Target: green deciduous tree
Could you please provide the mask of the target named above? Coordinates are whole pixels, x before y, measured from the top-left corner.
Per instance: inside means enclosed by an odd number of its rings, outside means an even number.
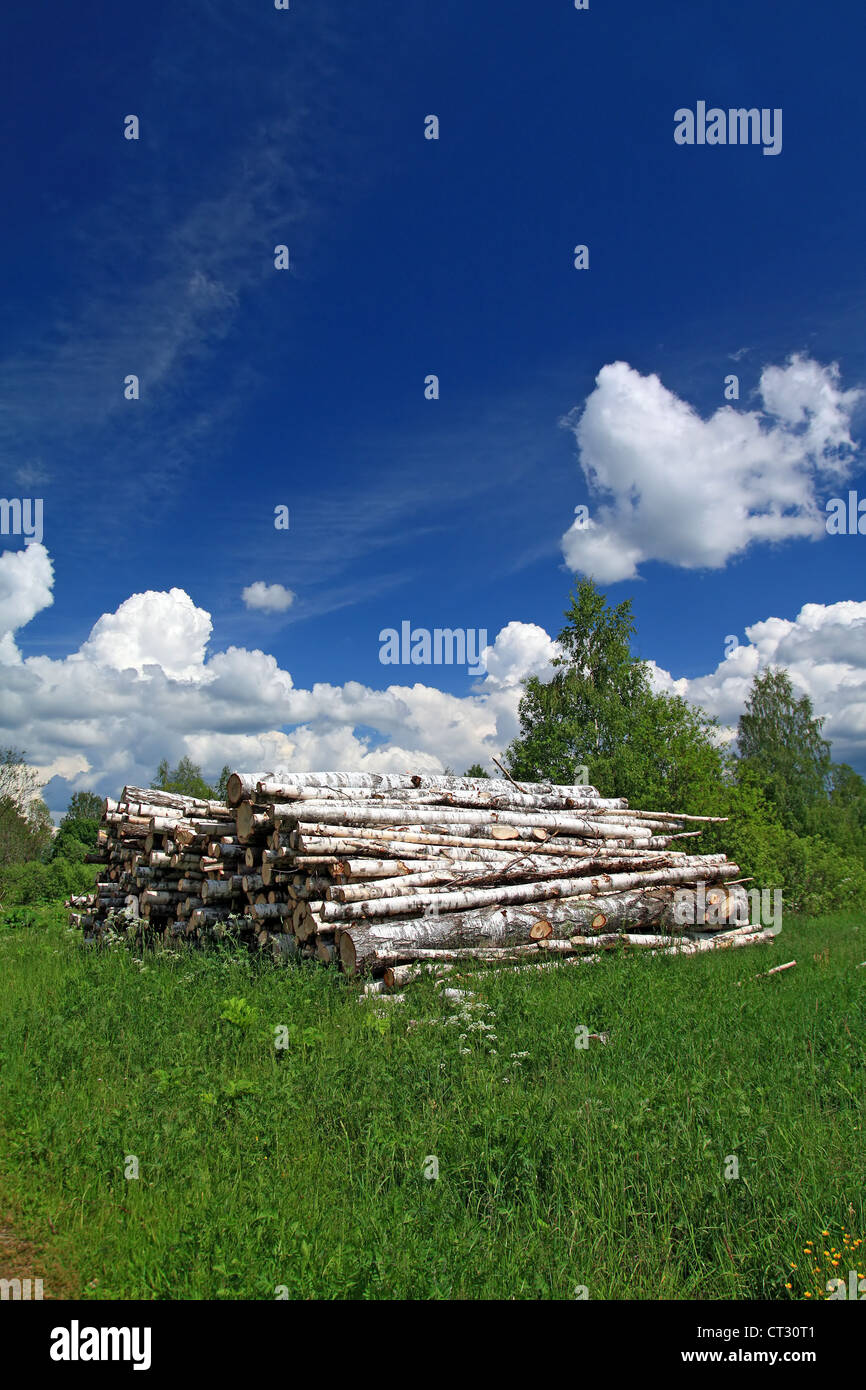
[[[65,859],[73,863],[80,863],[96,848],[99,826],[99,821],[91,818],[70,818],[68,814],[64,818],[50,846],[50,857],[52,861],[56,859]]]
[[[36,795],[40,787],[39,773],[27,764],[25,754],[12,748],[0,749],[0,865],[14,864],[37,858],[44,853],[51,841],[53,828],[50,812],[44,801]]]
[[[866,781],[846,763],[831,765],[829,777],[829,793],[826,809],[822,817],[821,832],[847,854],[858,855],[866,861]]]
[[[213,797],[222,800],[226,799],[228,781],[231,774],[231,767],[226,763],[222,768],[220,774],[217,784],[213,789]]]
[[[797,697],[787,670],[769,668],[755,678],[738,725],[737,741],[739,753],[738,780],[751,782],[760,788],[784,827],[799,833],[810,833],[816,829],[827,806],[831,769],[830,745],[822,736],[823,719],[816,718],[808,695]]]
[[[71,797],[61,825],[69,821],[89,820],[99,822],[102,816],[103,800],[100,796],[89,790],[75,792]]]
[[[201,768],[185,755],[179,761],[175,768],[170,768],[168,759],[164,758],[160,761],[156,776],[151,784],[152,788],[182,795],[205,799],[211,799],[217,796],[217,791],[204,780]],[[221,778],[228,779],[229,769],[224,767]]]
[[[0,748],[0,799],[9,798],[22,812],[40,788],[41,784],[36,770],[27,764],[26,755],[21,751],[10,747]]]
[[[715,721],[680,698],[652,691],[647,664],[631,655],[630,642],[636,627],[628,600],[611,609],[591,579],[580,579],[565,615],[568,622],[558,638],[562,653],[554,662],[555,670],[551,680],[527,679],[519,709],[520,733],[507,750],[508,769],[517,780],[574,783],[584,767],[588,769],[588,781],[606,796],[621,796],[645,806],[705,814],[723,780],[723,756],[715,735]]]

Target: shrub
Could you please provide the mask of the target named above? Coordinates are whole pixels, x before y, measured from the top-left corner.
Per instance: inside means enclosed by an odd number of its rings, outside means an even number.
[[[4,907],[42,905],[63,900],[70,895],[87,892],[93,885],[96,875],[96,866],[72,863],[64,859],[57,859],[47,864],[39,861],[32,861],[0,868],[0,902]]]
[[[86,855],[96,849],[99,826],[99,821],[81,818],[65,818],[51,844],[49,855],[51,861],[63,859],[76,863],[83,863]]]

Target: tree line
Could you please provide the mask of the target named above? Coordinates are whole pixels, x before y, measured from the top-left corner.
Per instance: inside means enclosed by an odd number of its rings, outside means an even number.
[[[25,753],[12,747],[0,750],[0,907],[46,904],[89,889],[96,878],[97,869],[86,860],[95,851],[104,800],[90,789],[74,792],[59,826],[55,831],[50,810],[39,794],[41,787],[37,771],[28,765]],[[185,757],[173,769],[166,758],[161,760],[150,787],[206,799],[224,799],[230,769],[225,765],[215,786],[205,782],[200,767]]]
[[[813,913],[858,904],[866,891],[866,781],[848,764],[835,762],[809,697],[797,694],[786,669],[770,667],[755,676],[738,724],[735,743],[725,742],[717,720],[680,697],[653,690],[649,664],[631,653],[635,624],[629,600],[612,608],[590,578],[576,583],[558,640],[561,649],[551,680],[527,679],[519,708],[520,733],[508,748],[505,761],[514,780],[575,782],[579,768],[589,767],[589,781],[605,796],[625,796],[634,807],[730,817],[725,825],[712,827],[703,835],[702,848],[725,851],[760,886],[781,887],[787,908]]]

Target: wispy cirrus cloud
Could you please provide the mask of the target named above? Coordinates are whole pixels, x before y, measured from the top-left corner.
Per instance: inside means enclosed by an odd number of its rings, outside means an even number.
[[[117,166],[92,200],[56,210],[63,229],[62,296],[46,295],[5,335],[9,346],[0,361],[0,449],[6,470],[28,481],[56,481],[60,491],[110,481],[114,498],[138,488],[142,471],[154,498],[170,491],[178,470],[223,447],[230,420],[266,377],[247,340],[228,368],[213,363],[259,295],[260,328],[266,324],[274,245],[316,227],[339,186],[343,144],[317,94],[329,65],[336,23],[328,5],[306,19],[304,47],[287,41],[281,60],[261,66],[262,41],[279,42],[279,15],[240,11],[223,0],[194,0],[168,15],[161,38],[134,84],[142,138],[124,141],[121,107],[116,116]],[[59,145],[67,150],[94,137],[71,124]],[[140,379],[141,400],[124,399],[124,380],[131,373]],[[218,120],[230,91],[233,122],[228,134]],[[97,486],[90,501],[98,510],[101,497]],[[178,94],[186,96],[178,124]]]

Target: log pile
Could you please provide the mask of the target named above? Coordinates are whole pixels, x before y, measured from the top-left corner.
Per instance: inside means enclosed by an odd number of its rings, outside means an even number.
[[[709,818],[630,809],[624,800],[600,797],[594,788],[445,776],[276,772],[231,774],[226,805],[126,786],[119,802],[106,802],[98,854],[105,867],[91,899],[73,901],[73,922],[92,938],[121,921],[132,938],[204,941],[234,933],[279,959],[296,953],[338,965],[349,974],[403,977],[404,968],[469,960],[521,963],[596,953],[627,940],[633,948],[688,953],[767,940],[773,934],[749,925],[746,894],[735,882],[740,869],[720,854],[702,856],[691,844]]]
[[[70,899],[71,924],[81,928],[86,940],[102,938],[110,929],[121,930],[136,944],[184,939],[197,943],[224,937],[232,927],[253,946],[270,945],[270,933],[260,942],[255,923],[248,910],[257,895],[246,892],[243,864],[244,850],[237,837],[234,812],[221,801],[203,800],[160,791],[126,786],[119,801],[106,800],[96,853],[88,858],[104,865],[93,894]]]

